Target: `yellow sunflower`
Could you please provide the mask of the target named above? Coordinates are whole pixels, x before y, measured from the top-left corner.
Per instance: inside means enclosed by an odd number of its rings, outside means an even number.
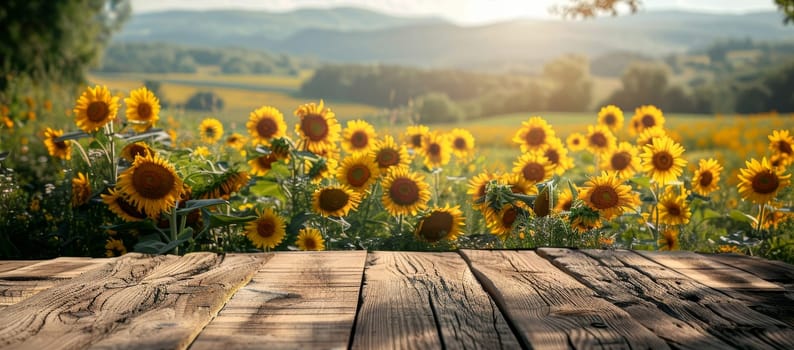
[[[130,91],[130,97],[124,99],[126,106],[125,114],[128,122],[136,132],[144,132],[150,128],[154,127],[159,120],[160,105],[159,100],[153,92],[144,87]]]
[[[664,193],[660,198],[658,203],[659,217],[660,222],[670,225],[686,224],[690,221],[691,213],[689,206],[686,200],[687,196],[686,191],[679,195],[671,187],[667,187]]]
[[[452,151],[450,141],[444,134],[433,132],[426,135],[422,142],[422,147],[419,151],[424,158],[424,165],[431,169],[443,167],[444,165],[448,164],[451,158]]]
[[[720,175],[724,168],[713,158],[708,159],[701,159],[699,162],[699,168],[695,172],[692,181],[692,191],[701,195],[706,196],[720,188],[719,185]]]
[[[226,138],[226,145],[237,150],[241,150],[245,145],[246,141],[245,137],[242,134],[234,132]]]
[[[516,202],[516,206],[508,203],[502,206],[501,210],[497,211],[490,207],[487,207],[485,214],[486,225],[490,230],[491,233],[501,238],[505,239],[513,230],[514,225],[521,217],[525,217],[529,215],[531,209],[521,205],[524,202]]]
[[[434,208],[420,219],[416,226],[415,235],[421,240],[433,243],[442,240],[455,240],[461,233],[461,228],[464,223],[464,219],[458,206],[452,207],[446,206],[442,208],[438,207]]]
[[[329,109],[324,107],[324,103],[321,99],[319,105],[312,103],[299,106],[294,113],[300,120],[296,127],[296,131],[304,140],[309,151],[319,154],[326,150],[334,147],[340,136],[341,128],[333,112]]]
[[[72,113],[76,116],[76,125],[82,130],[87,133],[91,133],[96,131],[116,118],[119,106],[119,98],[112,95],[107,87],[97,85],[93,88],[89,87],[84,91],[77,101]]]
[[[572,207],[574,200],[573,194],[570,188],[567,187],[562,189],[558,196],[557,201],[555,205],[555,210],[558,212],[570,211]],[[574,186],[578,192],[578,188]]]
[[[377,179],[379,175],[379,168],[368,153],[358,153],[351,156],[344,158],[341,163],[337,172],[337,178],[340,183],[347,185],[357,191],[366,191]]]
[[[645,129],[657,127],[664,128],[665,119],[661,110],[652,105],[644,105],[635,109],[635,113],[631,120],[631,127],[629,130],[633,136],[641,134]]]
[[[522,154],[517,161],[514,162],[513,173],[519,174],[524,180],[533,185],[550,179],[554,173],[554,165],[540,152],[536,151]]]
[[[674,227],[670,227],[662,231],[660,239],[658,241],[659,250],[664,251],[671,251],[679,249],[679,234],[678,230]]]
[[[555,137],[555,132],[547,122],[543,118],[536,116],[530,118],[526,121],[522,122],[522,126],[515,134],[512,140],[515,143],[519,144],[522,152],[527,152],[539,149],[545,144],[546,144],[548,139]]]
[[[644,151],[640,156],[642,163],[642,169],[647,174],[655,181],[661,185],[676,181],[682,173],[682,169],[686,166],[687,162],[682,156],[684,149],[681,145],[675,142],[668,137],[653,138],[651,145],[644,146]]]
[[[554,168],[554,173],[561,176],[565,171],[574,167],[573,159],[568,156],[568,150],[563,145],[561,140],[555,137],[550,139],[548,143],[542,148],[543,155],[547,158]]]
[[[636,172],[640,171],[641,167],[640,160],[637,149],[631,144],[627,142],[621,142],[618,146],[606,154],[601,160],[600,168],[604,170],[616,172],[618,177],[622,179],[627,179],[633,176]]]
[[[794,144],[794,138],[790,135],[788,130],[774,130],[772,134],[768,136],[770,143],[769,147],[773,154],[774,155],[780,155],[782,159],[785,159],[786,164],[790,163],[792,158],[794,158],[794,151],[792,148]]]
[[[600,125],[594,126],[588,126],[588,132],[586,136],[587,146],[591,153],[598,155],[603,155],[609,153],[612,149],[616,147],[616,139],[610,130],[610,129],[605,126]]]
[[[475,140],[472,134],[467,130],[459,128],[454,128],[448,135],[452,148],[453,153],[458,160],[465,161],[469,159],[474,155],[475,145]]]
[[[513,193],[532,195],[537,194],[538,190],[534,183],[527,181],[522,174],[516,173],[507,173],[501,175],[498,182],[510,186]]]
[[[415,215],[420,210],[424,210],[431,196],[428,184],[424,180],[424,176],[410,171],[406,168],[395,168],[388,173],[383,182],[383,189],[382,202],[386,211],[395,216],[400,215]]]
[[[491,173],[484,172],[475,176],[471,179],[469,181],[467,193],[471,196],[472,203],[474,208],[480,210],[481,210],[488,205],[484,202],[484,198],[486,194],[487,186],[490,181],[497,179],[497,176]],[[483,202],[479,203],[477,202],[482,200]]]
[[[746,168],[741,168],[738,177],[740,181],[738,186],[739,194],[745,199],[757,204],[765,204],[774,199],[780,189],[784,188],[790,184],[790,174],[785,174],[785,168],[774,168],[769,161],[764,157],[760,163],[756,158],[746,162]]]
[[[202,157],[208,157],[211,153],[209,149],[205,146],[198,146],[193,150],[192,155],[194,155]]]
[[[108,190],[109,194],[101,194],[102,201],[107,205],[109,210],[126,222],[131,222],[142,221],[147,217],[145,213],[141,212],[137,207],[130,203],[128,199],[123,196],[121,192],[112,188]]]
[[[231,194],[237,192],[250,181],[250,177],[249,172],[230,170],[225,173],[216,181],[205,189],[204,189],[202,193],[197,195],[197,198],[202,199],[214,199],[218,198],[228,200]]]
[[[633,192],[631,186],[622,184],[620,179],[616,177],[614,173],[609,173],[603,172],[602,175],[592,178],[586,182],[579,194],[579,198],[589,207],[599,212],[604,219],[609,220],[620,215],[628,211],[634,210],[639,204],[639,197],[637,193]]]
[[[571,151],[578,151],[582,150],[586,148],[587,141],[584,135],[578,133],[573,133],[569,135],[566,139],[566,143],[568,147]]]
[[[77,177],[73,178],[72,183],[72,194],[71,203],[73,207],[77,207],[86,204],[91,195],[91,188],[89,180],[82,172],[78,172]]]
[[[250,113],[246,126],[252,141],[254,145],[269,145],[271,140],[286,136],[287,125],[281,112],[276,108],[268,106],[263,106]]]
[[[276,154],[272,153],[265,155],[260,155],[247,161],[251,169],[251,174],[255,176],[265,176],[273,168],[273,164],[279,161],[280,159]]]
[[[652,128],[647,128],[642,131],[639,135],[636,140],[636,144],[641,150],[646,145],[652,144],[653,139],[657,138],[668,137],[667,132],[663,128],[659,127],[654,127]]]
[[[143,141],[139,141],[125,145],[122,149],[120,154],[121,158],[131,163],[135,160],[136,156],[144,157],[148,154],[154,154],[154,150]]]
[[[392,136],[388,135],[385,135],[382,140],[376,142],[372,152],[371,156],[375,161],[381,171],[384,172],[389,169],[397,167],[408,167],[411,161],[411,159],[405,146],[397,144]]]
[[[214,118],[206,118],[199,124],[199,130],[200,136],[202,141],[209,144],[213,144],[220,140],[224,132],[223,124],[218,120]]]
[[[120,256],[126,254],[127,250],[122,240],[114,239],[108,239],[105,246],[106,250],[106,257],[111,257]]]
[[[403,143],[409,148],[416,151],[421,150],[423,146],[423,141],[430,132],[429,128],[424,125],[413,125],[407,127],[405,132],[403,135]]]
[[[367,152],[374,147],[377,135],[373,126],[368,122],[361,120],[353,120],[347,122],[347,127],[343,130],[342,143],[342,147],[346,152],[350,154],[358,152]]]
[[[624,122],[624,118],[623,111],[618,107],[613,105],[609,105],[601,108],[598,114],[598,124],[608,127],[612,132],[618,132],[622,127]]]
[[[258,218],[250,222],[246,226],[246,235],[253,245],[263,249],[273,249],[281,243],[285,236],[286,232],[286,227],[284,219],[279,216],[270,208],[265,209],[257,212]]]
[[[585,233],[602,227],[603,223],[599,215],[598,211],[594,210],[589,207],[585,206],[574,212],[571,213],[574,214],[569,217],[572,229],[573,229],[580,233]]]
[[[327,187],[319,189],[314,192],[312,205],[314,211],[325,217],[331,216],[340,217],[348,215],[349,211],[357,208],[361,200],[361,194],[347,186],[343,185],[332,185]]]
[[[323,157],[316,161],[306,160],[307,169],[309,169],[308,174],[313,183],[318,183],[325,179],[331,179],[335,177],[338,172],[339,165],[336,157]]]
[[[138,156],[131,166],[119,175],[118,186],[128,197],[130,202],[137,207],[139,211],[147,213],[151,218],[157,218],[160,214],[173,208],[176,201],[180,196],[183,186],[182,180],[175,171],[173,165],[156,155],[149,154],[144,157]]]
[[[325,242],[319,230],[314,228],[304,228],[299,230],[299,234],[296,240],[296,244],[299,249],[303,251],[320,251],[325,250]]]
[[[47,149],[50,156],[66,160],[71,160],[71,146],[70,141],[62,141],[56,142],[55,140],[63,135],[63,131],[49,128],[46,128],[44,132],[44,143]]]

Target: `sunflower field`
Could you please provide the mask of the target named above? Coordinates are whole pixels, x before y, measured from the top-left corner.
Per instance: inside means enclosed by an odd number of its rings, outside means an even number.
[[[116,256],[131,251],[181,254],[194,251],[245,252],[284,250],[431,250],[523,248],[549,246],[733,252],[794,262],[794,222],[789,167],[794,161],[791,117],[770,114],[732,119],[721,117],[687,121],[672,129],[662,111],[652,105],[639,106],[630,117],[615,105],[604,106],[590,124],[562,134],[546,118],[528,115],[520,125],[499,129],[434,128],[419,124],[378,129],[366,120],[348,120],[344,125],[323,101],[301,104],[289,115],[269,105],[256,108],[241,127],[208,116],[193,126],[171,117],[161,119],[160,101],[146,86],[116,95],[107,86],[87,87],[67,109],[68,123],[61,128],[36,121],[38,114],[58,121],[51,102],[38,103],[32,98],[12,102],[0,109],[0,163],[0,258],[47,258],[61,255]],[[485,156],[476,138],[507,133],[511,150],[500,150],[500,157]]]

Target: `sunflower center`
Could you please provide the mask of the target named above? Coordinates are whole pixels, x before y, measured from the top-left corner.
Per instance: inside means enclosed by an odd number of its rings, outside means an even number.
[[[436,157],[440,156],[441,150],[441,146],[437,143],[431,143],[428,148],[428,152],[431,157]]]
[[[779,141],[778,144],[778,148],[782,154],[783,153],[784,153],[788,155],[792,154],[793,151],[791,145],[787,142],[783,141]]]
[[[514,223],[518,216],[518,211],[515,207],[510,207],[504,212],[501,218],[502,223],[503,227],[512,227],[513,223]]]
[[[415,181],[407,178],[396,178],[389,189],[389,194],[393,202],[399,205],[410,205],[419,201],[419,188]]]
[[[344,190],[336,188],[332,188],[323,190],[320,194],[318,200],[320,208],[326,211],[330,212],[334,212],[342,209],[348,204],[349,200],[349,196]]]
[[[347,179],[349,184],[354,187],[360,187],[364,185],[371,178],[371,174],[370,170],[367,166],[358,164],[351,167],[347,173]]]
[[[662,151],[657,153],[652,156],[652,161],[654,168],[661,171],[665,171],[671,168],[674,164],[674,159],[672,155],[666,151]]]
[[[329,126],[327,122],[323,116],[318,114],[307,114],[301,121],[300,127],[304,134],[312,141],[321,141],[325,139],[329,132]]]
[[[454,220],[453,216],[449,213],[441,211],[436,211],[427,216],[423,221],[418,234],[429,242],[435,242],[440,240],[447,236],[447,234],[451,231]]]
[[[105,102],[101,101],[92,101],[88,106],[86,112],[88,119],[94,122],[101,122],[107,119],[109,115],[109,107]]]
[[[535,182],[539,182],[543,180],[545,176],[545,168],[541,164],[535,163],[529,163],[522,168],[522,173],[525,179],[529,181]]]
[[[142,146],[140,145],[134,144],[130,146],[130,156],[133,160],[138,156],[145,157],[148,153],[148,148]]]
[[[594,188],[591,195],[590,200],[596,209],[606,209],[613,208],[617,206],[619,201],[619,197],[617,191],[611,186],[602,185]]]
[[[713,174],[709,171],[705,171],[700,174],[700,176],[699,183],[701,187],[705,187],[710,186],[713,180]]]
[[[630,165],[631,159],[631,155],[627,152],[618,152],[613,155],[610,160],[611,165],[613,169],[618,171],[626,169]]]
[[[139,103],[136,109],[138,116],[141,119],[151,119],[153,110],[151,105],[147,103]]]
[[[572,200],[567,200],[561,203],[561,208],[565,211],[570,211],[571,209],[572,204]]]
[[[573,145],[577,145],[581,144],[581,139],[577,138],[573,138],[575,139],[572,139],[572,143]]]
[[[269,155],[261,156],[257,158],[257,162],[262,169],[266,169],[268,170],[272,168],[272,164],[278,160],[278,159],[275,155],[271,154]]]
[[[605,116],[604,121],[606,125],[613,126],[617,123],[617,119],[614,114],[609,114]]]
[[[676,217],[681,215],[681,208],[677,205],[674,204],[667,207],[667,211],[669,215]]]
[[[411,145],[416,148],[421,147],[422,143],[422,135],[418,134],[414,134],[416,135],[412,135],[410,139]]]
[[[648,128],[652,127],[656,125],[656,120],[653,115],[646,114],[641,118],[641,122],[644,127]]]
[[[752,188],[754,192],[761,194],[769,194],[774,192],[778,190],[780,183],[779,179],[776,174],[768,170],[766,170],[755,175],[752,180]]]
[[[467,149],[467,145],[466,140],[465,140],[462,138],[455,138],[453,142],[453,145],[455,149],[460,150],[465,150]]]
[[[68,148],[66,141],[61,141],[59,142],[54,142],[55,147],[61,150],[64,150]]]
[[[399,164],[399,154],[396,150],[388,148],[390,149],[383,149],[378,152],[376,156],[376,160],[380,168],[385,168]]]
[[[172,172],[160,165],[152,163],[141,163],[135,170],[132,176],[132,184],[137,193],[141,196],[148,199],[162,199],[173,190],[175,183],[175,177]]]
[[[216,132],[215,128],[210,126],[205,128],[204,133],[206,137],[211,138],[215,136]]]
[[[272,220],[262,220],[257,223],[257,233],[260,237],[264,238],[268,238],[274,235],[276,231],[276,226]]]
[[[364,148],[368,145],[369,141],[369,138],[366,132],[360,131],[356,131],[351,137],[351,144],[352,144],[354,148],[359,149]]]
[[[533,146],[537,146],[542,145],[545,141],[546,135],[545,131],[541,128],[532,128],[526,133],[525,140],[527,144]]]
[[[556,149],[548,149],[544,154],[550,162],[550,163],[555,164],[555,165],[559,163],[560,156]]]
[[[270,138],[275,135],[278,129],[277,124],[275,121],[269,118],[262,118],[257,122],[256,127],[257,132],[261,137],[266,138]]]
[[[303,239],[303,244],[306,250],[315,250],[317,247],[316,240],[313,238],[315,237],[308,237]]]
[[[598,132],[599,133],[595,133],[589,137],[590,143],[595,146],[601,148],[603,148],[607,146],[607,140],[606,136],[602,133]]]

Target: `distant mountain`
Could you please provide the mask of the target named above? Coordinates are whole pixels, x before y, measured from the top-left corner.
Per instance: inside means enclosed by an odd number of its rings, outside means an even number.
[[[220,47],[238,46],[283,53],[313,56],[325,61],[350,62],[380,62],[430,66],[479,67],[512,64],[534,65],[565,53],[597,55],[612,51],[632,51],[647,56],[657,56],[709,45],[718,39],[747,38],[755,40],[791,40],[794,36],[794,26],[784,26],[779,12],[765,12],[742,15],[709,14],[674,11],[646,12],[629,16],[607,17],[584,21],[542,20],[519,20],[474,27],[462,27],[434,18],[415,19],[394,17],[362,9],[341,8],[329,10],[300,10],[284,13],[225,11],[201,12],[170,12],[135,15],[114,41],[156,41]]]

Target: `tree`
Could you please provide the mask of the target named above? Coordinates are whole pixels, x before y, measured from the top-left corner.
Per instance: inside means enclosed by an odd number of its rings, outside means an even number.
[[[224,105],[224,102],[222,98],[213,92],[205,92],[199,91],[192,95],[188,100],[185,105],[185,109],[192,110],[214,112],[222,110]]]
[[[130,0],[5,0],[0,7],[0,45],[0,68],[5,74],[0,75],[0,94],[8,89],[8,79],[13,76],[26,77],[35,80],[43,79],[53,84],[74,84],[84,81],[85,73],[88,68],[98,63],[102,50],[112,35],[131,14]]]
[[[568,0],[566,5],[556,5],[551,8],[551,12],[559,14],[566,18],[592,18],[602,14],[618,15],[621,6],[627,9],[632,13],[636,13],[642,4],[642,0]],[[794,22],[794,0],[773,0],[778,8],[784,15],[784,23],[790,23]]]
[[[544,66],[543,75],[556,86],[551,92],[547,104],[548,109],[554,111],[585,111],[590,103],[592,95],[592,82],[589,76],[589,63],[586,57],[573,55],[569,55],[554,60]]]
[[[783,12],[785,17],[784,19],[784,23],[790,23],[794,22],[794,0],[775,0],[775,4],[777,5],[779,10]]]

